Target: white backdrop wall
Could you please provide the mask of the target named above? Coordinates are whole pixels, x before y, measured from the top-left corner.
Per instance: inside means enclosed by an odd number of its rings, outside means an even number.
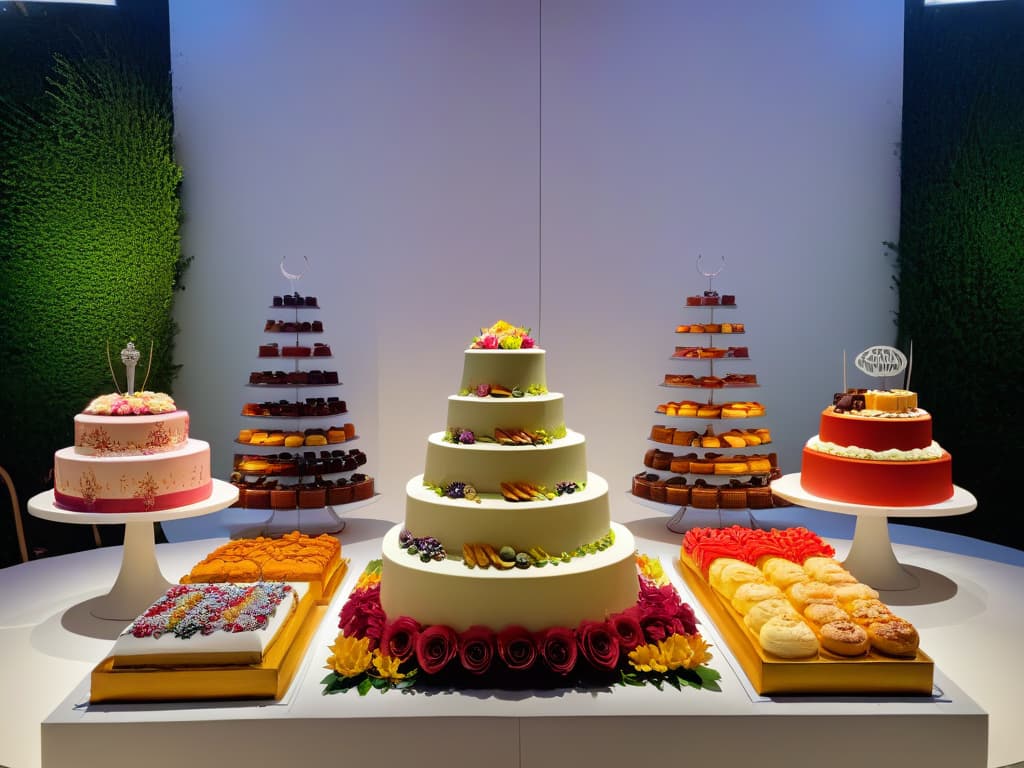
[[[784,471],[798,471],[800,445],[816,428],[818,411],[841,384],[841,353],[895,340],[893,264],[882,243],[897,240],[903,7],[901,0],[789,0],[783,3],[596,0],[390,0],[378,3],[325,0],[170,0],[177,157],[185,169],[183,249],[193,260],[178,304],[180,377],[175,393],[193,414],[194,433],[213,443],[215,475],[227,478],[242,401],[263,398],[244,387],[250,371],[266,367],[256,356],[271,296],[290,290],[278,267],[307,270],[296,289],[317,296],[350,411],[389,516],[402,519],[405,481],[422,471],[426,434],[445,428],[446,399],[458,386],[462,350],[479,327],[500,318],[531,327],[549,354],[549,386],[566,394],[567,425],[587,435],[590,464],[612,485],[613,515],[641,462],[655,405],[676,393],[656,387],[666,372],[689,370],[670,358],[677,323],[699,320],[683,308],[684,297],[707,287],[694,267],[699,253],[711,267],[726,259],[717,289],[736,294],[752,360],[737,370],[757,372]]]

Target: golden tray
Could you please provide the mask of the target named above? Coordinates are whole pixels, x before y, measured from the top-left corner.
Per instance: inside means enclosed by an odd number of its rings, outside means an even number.
[[[158,668],[154,667],[114,668],[115,657],[109,657],[100,662],[91,674],[90,703],[187,701],[237,699],[280,699],[287,690],[310,642],[327,610],[327,605],[319,601],[312,590],[307,590],[292,615],[270,647],[260,665]]]
[[[742,616],[710,586],[691,559],[684,553],[680,559],[680,570],[687,585],[709,615],[759,695],[786,694],[882,694],[931,695],[933,690],[934,661],[919,649],[915,658],[890,657],[870,651],[862,657],[846,658],[821,650],[817,657],[796,660],[782,659],[764,651],[745,625]]]

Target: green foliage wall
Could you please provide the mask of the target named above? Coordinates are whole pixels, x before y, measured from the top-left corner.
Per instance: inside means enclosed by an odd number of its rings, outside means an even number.
[[[904,350],[912,339],[914,354],[912,386],[935,419],[936,439],[953,454],[954,481],[978,496],[979,509],[965,517],[933,519],[928,524],[1024,549],[1024,532],[1007,521],[1019,511],[1010,490],[1012,479],[1011,450],[1018,445],[1024,374],[1024,95],[1024,2],[977,3],[945,8],[925,8],[919,0],[908,0],[906,7],[902,157],[902,203],[899,251],[899,334]]]
[[[125,384],[118,352],[131,338],[144,353],[136,384],[140,386],[151,341],[155,352],[148,388],[169,391],[174,374],[172,304],[183,264],[178,236],[181,169],[174,161],[169,76],[155,81],[123,56],[109,50],[106,55],[74,60],[55,54],[44,97],[30,106],[6,104],[0,115],[0,354],[3,363],[0,392],[3,407],[0,461],[14,475],[22,500],[46,486],[54,450],[72,442],[72,418],[93,396],[114,390],[106,356],[108,342],[121,387]],[[8,562],[14,546],[6,535],[0,563]]]

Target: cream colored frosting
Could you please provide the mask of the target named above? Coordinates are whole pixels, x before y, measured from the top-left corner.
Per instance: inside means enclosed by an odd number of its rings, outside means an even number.
[[[466,350],[464,354],[464,364],[460,390],[475,390],[477,386],[483,384],[504,386],[508,388],[517,387],[524,391],[533,386],[546,387],[545,350],[536,348],[522,350],[492,350],[474,349]]]
[[[852,446],[843,446],[820,440],[817,434],[807,441],[806,445],[808,449],[838,457],[874,461],[901,462],[937,460],[945,454],[943,450],[936,441],[932,441],[931,445],[926,448],[906,450],[890,449],[878,451]]]
[[[635,559],[635,539],[625,526],[611,523],[616,541],[607,549],[557,565],[508,570],[469,568],[458,559],[424,562],[402,549],[399,543],[400,524],[394,527],[384,536],[381,587],[381,603],[387,617],[412,616],[424,624],[444,624],[460,632],[473,625],[484,625],[496,630],[518,623],[532,632],[553,626],[574,627],[585,619],[597,620],[635,605],[639,590]],[[510,531],[517,529],[514,509],[509,512]]]
[[[568,431],[566,437],[547,445],[527,446],[508,446],[492,443],[456,444],[445,441],[443,431],[429,436],[423,479],[432,485],[441,486],[457,481],[471,484],[480,493],[500,493],[501,482],[527,482],[553,490],[557,483],[565,481],[584,482],[587,476],[585,441],[581,434]]]
[[[453,395],[448,398],[447,427],[472,431],[477,436],[493,436],[495,428],[532,430],[545,430],[549,435],[564,427],[563,395],[558,393],[517,398],[486,398]]]
[[[522,550],[537,546],[552,554],[558,554],[598,540],[609,532],[610,516],[607,484],[603,477],[590,473],[584,490],[547,500],[513,503],[500,498],[485,498],[479,502],[443,497],[423,485],[423,476],[417,476],[407,483],[405,525],[414,536],[434,536],[451,552],[460,554],[463,543],[486,543],[499,547],[507,544]]]

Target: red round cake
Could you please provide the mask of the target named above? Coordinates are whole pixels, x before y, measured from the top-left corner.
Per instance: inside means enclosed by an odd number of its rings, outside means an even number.
[[[909,507],[926,506],[948,500],[953,494],[953,490],[950,453],[944,451],[939,459],[923,461],[873,461],[835,456],[804,447],[802,456],[801,485],[808,492],[826,499],[873,506]]]
[[[925,449],[932,443],[932,420],[930,415],[920,410],[919,415],[888,418],[867,418],[848,413],[838,413],[830,406],[821,415],[819,434],[820,440],[843,446],[855,446],[876,451]]]
[[[931,415],[917,407],[915,394],[904,390],[890,391],[868,390],[871,408],[864,408],[864,397],[855,408],[848,407],[853,400],[847,395],[836,395],[836,401],[843,405],[827,407],[821,414],[818,434],[808,441],[802,451],[801,484],[805,490],[824,499],[880,507],[921,507],[945,501],[954,494],[950,454],[933,441]],[[875,403],[883,403],[892,410],[883,410]]]

